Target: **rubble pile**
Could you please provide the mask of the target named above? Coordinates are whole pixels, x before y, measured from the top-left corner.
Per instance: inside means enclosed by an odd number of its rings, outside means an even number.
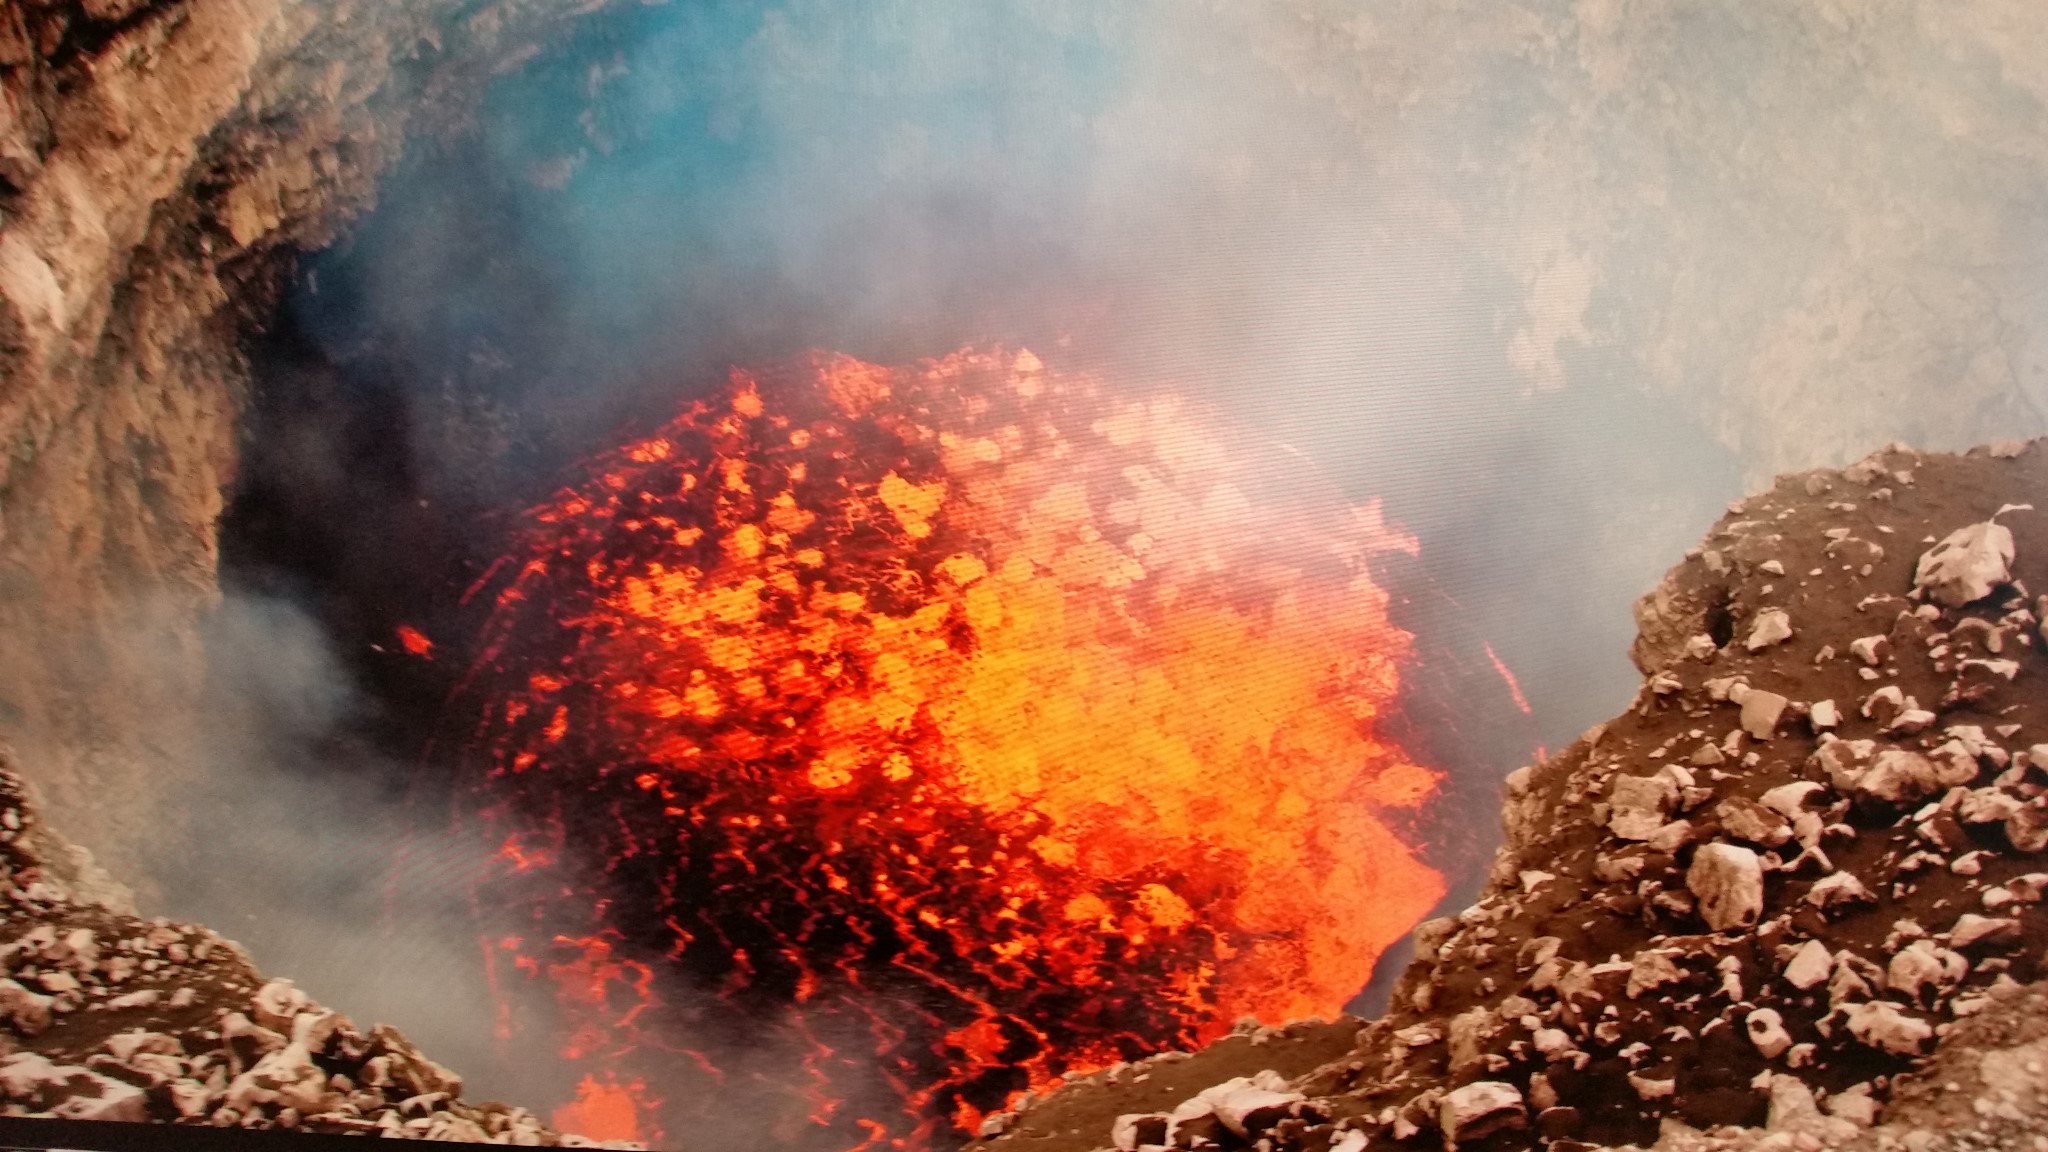
[[[986,1125],[990,1147],[1152,1149],[1584,1148],[1630,1144],[1680,1148],[2048,1148],[2042,1028],[2015,1038],[2041,1003],[2048,932],[2048,595],[2048,530],[2027,496],[2048,491],[2048,446],[2007,444],[1961,456],[1924,456],[1895,445],[1843,471],[1786,476],[1768,493],[1740,502],[1638,608],[1641,690],[1627,713],[1507,780],[1506,841],[1477,903],[1416,930],[1416,954],[1384,1019],[1268,1030],[1269,1047],[1206,1063],[1195,1092],[1152,1085],[1152,1064],[1113,1069]],[[1291,1037],[1326,1037],[1338,1027],[1355,1031],[1350,1051],[1309,1071],[1288,1065]],[[1965,1115],[1934,1124],[1912,1109],[1952,1095]]]
[[[0,1094],[2,1115],[283,1129],[523,1145],[596,1146],[596,1142],[553,1131],[526,1109],[461,1100],[462,1078],[424,1056],[396,1030],[380,1024],[365,1033],[285,980],[264,980],[240,946],[205,928],[137,917],[79,881],[79,869],[60,859],[64,846],[41,825],[19,778],[0,762]]]

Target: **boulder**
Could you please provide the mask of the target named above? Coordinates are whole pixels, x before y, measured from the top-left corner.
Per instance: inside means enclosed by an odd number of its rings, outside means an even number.
[[[1959,528],[1919,558],[1914,577],[1914,588],[1936,602],[1949,607],[1960,607],[1989,596],[1993,590],[2011,581],[2010,567],[2016,555],[2011,531],[1992,520]]]
[[[1700,847],[1686,873],[1686,885],[1697,901],[1700,914],[1714,931],[1753,927],[1764,905],[1764,886],[1760,860],[1754,851],[1730,844],[1716,842]]]

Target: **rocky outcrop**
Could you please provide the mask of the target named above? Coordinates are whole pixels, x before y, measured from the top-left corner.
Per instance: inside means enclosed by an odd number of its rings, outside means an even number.
[[[295,0],[27,0],[0,8],[0,452],[0,728],[34,754],[38,779],[66,826],[110,855],[117,871],[137,875],[119,855],[174,782],[147,773],[151,725],[189,705],[201,656],[189,626],[215,595],[216,524],[235,465],[235,422],[247,385],[239,342],[250,322],[262,324],[284,253],[322,246],[363,205],[407,136],[456,130],[488,77],[600,5]]]
[[[1940,457],[1890,448],[1844,471],[1801,474],[1733,507],[1647,603],[1656,634],[1635,649],[1647,677],[1631,709],[1552,759],[1510,775],[1505,839],[1487,885],[1471,908],[1416,930],[1416,956],[1383,1020],[1299,1027],[1273,1037],[1274,1050],[1203,1064],[1218,1082],[1246,1076],[1273,1100],[1257,1132],[1200,1128],[1184,1099],[1158,1100],[1122,1068],[990,1123],[989,1143],[1044,1150],[1107,1146],[1114,1135],[1155,1133],[1161,1146],[1294,1149],[1582,1147],[1655,1143],[1662,1148],[1969,1147],[2046,1136],[2033,1005],[2048,991],[2048,730],[2048,629],[2048,525],[2026,499],[2048,489],[2048,442]],[[1292,1039],[1355,1028],[1351,1051],[1307,1074],[1284,1074]],[[1963,1076],[1976,1094],[1955,1102],[1921,1086]]]
[[[556,1132],[524,1108],[462,1101],[462,1077],[429,1059],[396,1030],[382,1025],[363,1031],[286,980],[265,980],[239,945],[203,927],[138,918],[101,874],[44,823],[20,779],[0,761],[0,1108],[6,1115],[267,1128],[525,1145],[591,1146],[594,1142]]]

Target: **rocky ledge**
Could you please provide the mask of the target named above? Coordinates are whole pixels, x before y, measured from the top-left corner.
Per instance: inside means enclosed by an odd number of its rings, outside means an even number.
[[[1768,492],[1739,502],[1637,608],[1642,687],[1627,713],[1587,733],[1559,756],[1508,776],[1504,844],[1477,903],[1416,930],[1416,953],[1385,1019],[1245,1029],[1218,1047],[1106,1070],[987,1123],[987,1152],[1239,1148],[1294,1152],[1653,1145],[1663,1149],[2048,1149],[2048,913],[2048,595],[2048,508],[2048,442],[1933,457],[1894,445],[1846,469],[1785,476]]]
[[[638,1148],[636,1144],[603,1144],[553,1130],[523,1108],[462,1101],[462,1078],[428,1058],[391,1027],[379,1025],[363,1032],[286,981],[262,978],[240,946],[205,928],[134,916],[125,891],[107,880],[86,855],[44,828],[18,776],[0,758],[0,1096],[4,1115],[285,1129],[507,1144]]]

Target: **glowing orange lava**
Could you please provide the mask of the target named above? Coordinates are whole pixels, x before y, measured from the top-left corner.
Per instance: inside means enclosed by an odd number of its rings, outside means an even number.
[[[1436,902],[1443,882],[1380,817],[1426,799],[1437,778],[1375,735],[1375,720],[1395,696],[1410,637],[1390,624],[1367,559],[1415,545],[1367,507],[1311,498],[1297,474],[1256,467],[1195,412],[1165,396],[1133,400],[1048,370],[1030,353],[967,352],[905,369],[830,357],[732,380],[655,434],[590,463],[587,476],[530,513],[521,549],[497,569],[486,650],[467,688],[483,810],[503,844],[491,901],[528,910],[533,930],[488,941],[494,973],[517,973],[554,989],[550,1020],[523,1023],[583,1066],[657,1085],[667,1105],[648,1119],[614,1079],[587,1079],[572,1118],[612,1132],[621,1099],[635,1109],[635,1131],[680,1138],[742,1090],[766,1140],[816,1148],[947,1143],[1022,1092],[1078,1070],[1209,1040],[1246,1015],[1268,1022],[1335,1013],[1364,983],[1378,954]]]

